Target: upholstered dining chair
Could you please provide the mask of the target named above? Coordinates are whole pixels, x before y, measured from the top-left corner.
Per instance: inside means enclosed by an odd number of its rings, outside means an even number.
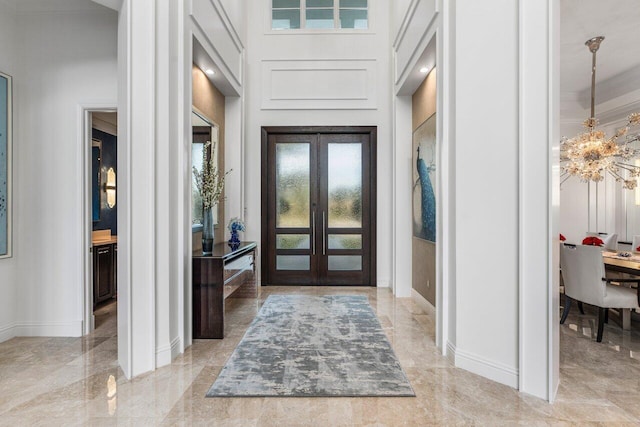
[[[602,248],[609,250],[613,250],[613,251],[617,250],[618,238],[617,233],[611,234],[602,233],[594,232],[586,232],[586,237],[597,237],[603,241],[603,245]]]
[[[640,309],[640,289],[637,290],[609,284],[611,281],[640,283],[640,278],[632,279],[606,278],[604,263],[600,247],[580,245],[563,245],[561,249],[560,261],[565,288],[565,305],[560,323],[564,324],[568,315],[573,300],[593,305],[599,307],[597,342],[601,342],[604,325],[608,317],[608,308],[617,308]]]
[[[603,245],[604,249],[615,251],[617,250],[618,240],[618,235],[614,233],[614,234],[603,235],[599,237],[603,240]]]

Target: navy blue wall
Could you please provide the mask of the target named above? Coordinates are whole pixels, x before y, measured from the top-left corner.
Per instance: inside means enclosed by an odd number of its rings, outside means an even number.
[[[116,173],[116,182],[118,177],[117,170],[117,137],[92,128],[92,137],[102,141],[102,151],[101,162],[102,170],[105,171],[112,167]],[[100,221],[93,221],[93,230],[100,230],[111,229],[112,235],[117,235],[117,214],[118,202],[113,208],[109,208],[106,203],[106,194],[101,187],[100,201],[101,199]],[[119,192],[116,189],[116,201]],[[116,186],[117,189],[117,181]]]

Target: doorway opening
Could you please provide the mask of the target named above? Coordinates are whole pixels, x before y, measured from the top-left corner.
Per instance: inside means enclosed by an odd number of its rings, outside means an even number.
[[[108,335],[117,336],[117,293],[118,249],[117,179],[118,175],[118,138],[117,113],[115,108],[102,108],[84,110],[84,139],[83,137],[85,172],[85,227],[89,250],[85,259],[85,334],[99,330],[100,336]]]
[[[376,286],[376,127],[265,127],[262,131],[262,161],[265,177],[262,181],[262,285],[333,285]]]

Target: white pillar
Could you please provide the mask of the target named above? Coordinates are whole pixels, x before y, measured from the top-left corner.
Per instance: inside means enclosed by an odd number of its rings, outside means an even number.
[[[520,73],[519,77],[520,97],[519,117],[520,129],[520,178],[519,191],[520,195],[519,324],[519,390],[552,401],[556,395],[559,379],[559,228],[559,34],[559,3],[551,0],[533,2],[520,0],[519,38],[520,42]]]
[[[182,4],[177,0],[124,0],[120,11],[119,36],[119,116],[122,146],[118,159],[120,173],[118,185],[119,211],[118,329],[119,361],[126,375],[132,377],[169,363],[184,348],[183,293],[184,264],[189,259],[183,237],[189,230],[185,223],[183,204],[185,186],[190,185],[190,174],[184,164],[184,79],[183,64],[185,60],[183,35],[184,31]]]
[[[412,147],[411,143],[412,135],[412,96],[394,96],[394,161],[393,228],[393,292],[396,297],[410,297],[412,289],[412,241],[413,237],[412,222]]]
[[[556,211],[551,200],[555,196],[551,165],[558,165],[555,151],[558,89],[555,70],[558,39],[555,23],[557,6],[550,0],[540,2],[501,0],[443,2],[443,110],[443,139],[449,154],[447,181],[449,197],[446,216],[454,221],[447,229],[450,250],[443,257],[448,298],[448,330],[444,337],[451,356],[457,366],[546,399],[552,398],[555,347],[553,331],[558,329],[553,313],[557,313],[557,299],[553,284],[554,270],[551,249],[558,231],[553,229]]]
[[[122,145],[118,158],[119,179],[118,186],[119,208],[118,212],[119,232],[118,295],[119,299],[118,322],[118,340],[119,360],[125,374],[131,377],[155,368],[155,240],[155,193],[149,190],[154,188],[155,170],[154,164],[155,150],[155,52],[153,48],[155,35],[155,4],[153,0],[125,0],[120,11],[119,26],[119,123]]]

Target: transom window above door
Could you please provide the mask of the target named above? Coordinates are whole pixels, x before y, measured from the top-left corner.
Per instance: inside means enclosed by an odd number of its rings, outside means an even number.
[[[347,29],[364,30],[368,29],[368,0],[271,0],[271,26],[272,30],[294,30],[307,29],[314,30]]]

